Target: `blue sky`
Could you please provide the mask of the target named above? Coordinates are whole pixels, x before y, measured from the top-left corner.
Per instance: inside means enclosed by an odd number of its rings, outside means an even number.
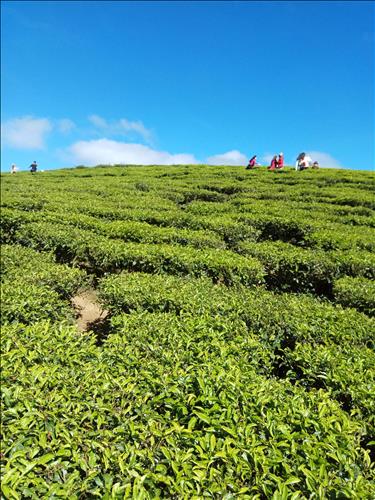
[[[282,152],[290,165],[300,151],[307,151],[324,166],[363,169],[374,169],[374,3],[361,1],[223,2],[152,2],[68,1],[44,2],[2,0],[1,5],[1,70],[2,171],[8,171],[14,162],[22,171],[35,159],[41,169],[108,163],[172,164],[177,163],[246,164],[249,157],[256,153],[261,164],[268,162],[270,155]]]

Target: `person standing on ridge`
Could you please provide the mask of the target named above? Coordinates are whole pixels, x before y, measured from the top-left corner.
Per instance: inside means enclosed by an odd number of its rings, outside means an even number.
[[[11,167],[11,174],[17,173],[16,172],[17,170],[17,166],[14,164],[12,164]]]
[[[256,163],[256,161],[257,155],[254,155],[249,161],[248,165],[247,165],[246,169],[253,169],[255,167]]]
[[[36,172],[37,170],[37,164],[35,160],[30,166],[30,171],[32,174]]]

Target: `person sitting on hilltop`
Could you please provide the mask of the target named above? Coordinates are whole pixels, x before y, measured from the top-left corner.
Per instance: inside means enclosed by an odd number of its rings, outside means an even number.
[[[319,169],[319,163],[316,161],[315,161],[312,166],[313,169]]]
[[[284,168],[284,157],[282,152],[281,152],[278,157],[277,162],[276,168],[280,170]]]
[[[266,168],[269,170],[275,170],[277,166],[278,162],[277,161],[277,155],[274,155],[272,159],[269,167]]]
[[[305,154],[307,153],[302,153],[297,157],[296,161],[295,170],[301,171],[306,169],[309,168],[310,165],[311,167],[312,159],[308,156]]]
[[[246,169],[253,169],[255,167],[256,163],[256,161],[257,155],[254,155],[249,161],[248,165],[247,165]]]
[[[299,154],[296,159],[295,168],[296,171],[299,170],[303,160],[306,154],[303,152]]]

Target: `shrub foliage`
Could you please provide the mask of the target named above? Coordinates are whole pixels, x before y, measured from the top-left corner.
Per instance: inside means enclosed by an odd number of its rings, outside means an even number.
[[[181,166],[165,167],[120,166],[57,170],[32,176],[22,173],[2,175],[1,283],[2,287],[2,412],[1,485],[3,498],[88,498],[191,499],[206,498],[291,499],[333,498],[374,499],[375,416],[374,229],[375,225],[372,177],[367,172],[325,171],[271,173],[262,169],[247,171],[234,167]],[[79,332],[70,299],[86,288],[94,288],[108,316],[101,328]]]

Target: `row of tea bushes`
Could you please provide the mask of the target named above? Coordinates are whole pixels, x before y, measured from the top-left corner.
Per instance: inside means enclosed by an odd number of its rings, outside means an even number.
[[[327,250],[333,250],[338,249],[342,250],[359,248],[359,250],[371,251],[375,251],[374,231],[373,228],[364,226],[357,226],[350,228],[350,231],[344,226],[337,224],[325,224],[323,227],[311,233],[306,239],[306,243],[308,246],[320,248]]]
[[[282,205],[283,208],[282,213],[288,216],[295,213],[307,219],[311,218],[311,214],[317,215],[318,220],[321,218],[331,220],[334,222],[339,222],[349,216],[360,216],[373,218],[374,211],[370,208],[362,206],[337,205],[317,200],[312,201],[303,199],[299,200],[287,199]],[[268,215],[274,213],[279,215],[280,209],[280,202],[272,200],[260,200],[253,198],[253,194],[257,189],[250,191],[246,191],[238,195],[232,197],[227,201],[238,213],[247,212],[264,213]],[[268,186],[268,190],[277,189],[277,186]]]
[[[251,213],[239,215],[238,220],[244,222],[257,228],[261,231],[260,239],[265,239],[280,240],[305,247],[320,248],[324,250],[328,250],[339,249],[344,250],[357,248],[361,250],[373,251],[375,247],[373,240],[373,228],[366,226],[358,226],[351,227],[349,233],[347,225],[337,222],[328,221],[326,217],[321,219],[312,221],[310,213],[301,215],[295,210],[287,215],[270,214],[262,213],[257,214],[254,209]]]
[[[101,274],[126,269],[131,271],[160,272],[182,275],[191,274],[195,276],[208,276],[215,281],[221,281],[229,285],[236,283],[242,283],[251,286],[262,284],[264,272],[263,267],[258,260],[241,256],[229,251],[217,249],[200,250],[187,247],[158,244],[153,245],[130,243],[126,243],[119,240],[111,240],[91,232],[56,224],[44,223],[28,223],[19,228],[14,235],[14,240],[23,245],[34,247],[39,250],[47,250],[55,252],[58,260],[68,262],[79,265],[96,274]]]
[[[375,278],[375,259],[374,254],[364,251],[360,254],[341,251],[326,252],[317,250],[300,248],[285,242],[277,241],[275,242],[260,242],[256,243],[246,242],[240,244],[239,253],[254,257],[261,261],[265,267],[267,284],[270,289],[289,290],[299,292],[310,292],[331,296],[333,283],[337,278],[347,275]]]
[[[373,280],[360,277],[355,278],[347,276],[340,279],[335,282],[333,291],[336,301],[344,306],[353,307],[371,316],[375,316],[375,284]]]
[[[282,341],[294,343],[300,341],[314,342],[328,345],[333,344],[364,345],[375,348],[374,335],[375,323],[373,319],[352,309],[345,309],[307,295],[286,293],[278,294],[258,288],[251,290],[244,286],[228,287],[218,284],[214,284],[207,278],[180,277],[162,274],[132,273],[124,272],[118,275],[112,275],[102,278],[99,286],[100,294],[106,306],[115,314],[146,310],[150,312],[172,312],[177,315],[183,312],[199,316],[203,311],[224,316],[235,313],[248,325],[249,329],[263,335],[267,342],[278,347]]]
[[[55,496],[65,498],[198,498],[203,496],[226,498],[338,498],[370,499],[375,494],[368,451],[361,447],[363,428],[348,416],[323,390],[306,390],[283,380],[268,379],[255,371],[253,362],[262,355],[256,340],[240,323],[230,324],[224,317],[139,313],[112,318],[112,325],[115,330],[101,348],[95,346],[92,334],[77,334],[74,328],[41,321],[28,327],[14,325],[4,326],[2,347],[3,379],[3,443],[1,459],[4,463],[2,488],[5,498],[18,498]]]
[[[300,181],[294,185],[288,185],[288,179],[283,176],[279,176],[276,180],[271,178],[269,183],[256,182],[253,189],[247,189],[247,194],[251,194],[252,199],[278,201],[281,203],[292,201],[310,203],[325,203],[350,206],[355,207],[365,207],[373,210],[375,207],[372,194],[370,192],[370,186],[366,186],[362,189],[348,186],[337,188],[326,185],[323,187],[313,183],[304,186]]]
[[[159,213],[153,210],[132,210],[111,212],[111,216],[108,220],[105,214],[100,214],[99,219],[94,215],[98,216],[97,207],[93,213],[90,209],[90,215],[44,212],[43,220],[49,220],[76,226],[85,229],[89,229],[112,238],[119,238],[130,241],[149,242],[168,242],[180,244],[188,244],[198,247],[215,247],[219,248],[225,246],[229,248],[235,247],[238,241],[248,240],[255,241],[260,237],[260,231],[254,226],[236,221],[234,216],[228,215],[205,217],[200,217],[175,210]],[[36,213],[34,217],[30,216],[28,221],[36,221],[40,218]],[[105,215],[103,220],[100,216]]]
[[[359,249],[369,251],[373,250],[372,228],[359,226],[352,228],[349,236],[345,227],[339,224],[317,223],[307,222],[295,215],[286,217],[258,214],[238,215],[230,213],[213,216],[201,216],[193,215],[188,212],[182,213],[176,210],[169,210],[159,213],[152,210],[123,210],[112,211],[109,219],[96,208],[85,207],[88,211],[87,215],[68,210],[55,212],[43,210],[43,220],[71,225],[95,231],[113,238],[119,238],[130,241],[190,244],[199,248],[203,246],[218,247],[225,245],[229,248],[237,249],[238,243],[244,241],[280,240],[300,246],[318,248],[325,250],[352,250]],[[15,226],[21,222],[36,221],[40,220],[40,212],[3,208],[3,234],[10,230],[14,231]]]
[[[227,224],[232,223],[232,232],[236,230],[235,225],[251,226],[260,232],[259,239],[278,239],[300,245],[316,246],[326,249],[362,248],[369,250],[373,249],[371,230],[364,227],[350,228],[351,238],[347,237],[347,229],[342,222],[340,214],[356,214],[356,221],[360,215],[369,220],[370,227],[375,224],[370,207],[339,205],[334,213],[335,204],[304,201],[286,200],[281,214],[277,202],[270,200],[261,200],[254,198],[255,190],[242,186],[242,190],[232,185],[233,196],[226,201],[216,202],[207,202],[191,199],[185,207],[183,200],[190,184],[174,188],[175,202],[165,198],[171,188],[163,187],[146,193],[137,191],[133,185],[125,184],[124,188],[119,188],[118,182],[104,186],[97,180],[94,185],[86,186],[84,191],[79,185],[70,184],[70,189],[80,195],[76,198],[68,200],[55,189],[50,192],[36,190],[31,198],[26,189],[17,195],[7,196],[4,206],[22,209],[33,212],[54,210],[57,217],[63,210],[67,215],[86,213],[93,216],[113,220],[140,220],[156,225],[195,229],[216,229],[217,224],[212,226],[211,219],[227,217]],[[212,186],[208,192],[212,194],[214,189],[221,190],[220,186]],[[318,218],[312,222],[311,216],[312,212]],[[250,204],[246,213],[246,199]],[[301,190],[301,185],[295,185],[296,190]],[[218,235],[223,236],[218,226]],[[143,209],[152,206],[152,210]],[[267,189],[273,186],[268,183]],[[337,213],[336,218],[331,215]]]
[[[71,296],[81,287],[88,286],[88,276],[81,270],[64,265],[56,264],[52,253],[45,252],[40,253],[32,249],[17,245],[1,245],[0,259],[1,265],[0,271],[2,280],[10,282],[17,280],[27,281],[39,286],[46,286],[54,290],[62,297],[66,298]]]
[[[114,221],[107,223],[97,224],[94,231],[110,238],[114,238],[121,239],[125,241],[132,241],[144,243],[175,243],[181,245],[189,245],[198,248],[223,248],[225,243],[214,233],[209,231],[180,229],[169,227],[156,227],[151,225],[146,222],[130,221]]]
[[[41,212],[38,210],[23,210],[18,208],[6,207],[2,209],[2,218],[4,221],[4,231],[9,227],[15,229],[12,225],[13,221],[19,223],[40,221],[42,218],[47,220],[56,221],[61,217],[61,222],[71,223],[83,228],[95,227],[99,223],[127,221],[142,222],[157,226],[196,230],[207,229],[209,224],[205,224],[205,221],[201,219],[177,210],[170,210],[160,211],[153,208],[137,208],[133,209],[119,208],[115,209],[107,206],[102,206],[98,203],[86,204],[83,206],[71,202],[64,207],[62,205],[54,210],[44,210]]]
[[[62,299],[54,290],[28,282],[21,280],[14,282],[5,282],[1,284],[2,301],[1,310],[1,324],[3,325],[15,322],[26,324],[31,324],[37,321],[45,319],[50,319],[53,321],[58,321],[62,318],[67,318],[72,321],[72,312],[68,303]]]
[[[338,401],[344,410],[350,413],[352,417],[368,424],[367,433],[363,439],[364,446],[368,446],[374,453],[374,447],[375,429],[375,356],[373,350],[363,346],[359,347],[347,344],[333,346],[310,344],[303,342],[298,342],[293,350],[284,350],[283,355],[282,367],[289,380],[307,388],[324,389],[329,391],[332,397]]]
[[[100,281],[100,294],[105,305],[113,315],[132,312],[171,313],[179,316],[206,317],[217,318],[230,329],[230,324],[237,325],[239,320],[246,325],[251,338],[256,340],[252,345],[253,352],[248,360],[259,373],[289,379],[310,389],[318,386],[317,381],[336,398],[341,402],[349,390],[352,395],[347,410],[358,414],[373,425],[373,415],[375,379],[369,376],[371,368],[375,365],[374,345],[375,331],[375,321],[353,310],[345,310],[303,295],[286,294],[278,295],[261,290],[251,291],[243,287],[231,289],[213,284],[207,280],[180,279],[172,276],[152,276],[137,273],[116,275],[110,276]],[[328,353],[324,356],[317,356],[306,377],[298,361],[305,362],[305,369],[310,366],[311,358],[315,351]],[[300,353],[304,346],[310,346],[310,355],[301,358]],[[327,367],[327,375],[323,374],[322,365]],[[261,346],[262,357],[256,354]],[[226,342],[232,340],[230,335],[225,337]],[[337,379],[342,379],[342,384],[338,386]],[[335,365],[335,358],[342,360]],[[353,351],[362,355],[354,356]],[[258,342],[258,350],[254,347]]]
[[[176,257],[174,249],[169,246],[165,247],[166,257],[161,256],[162,248],[157,245],[135,247],[115,239],[106,239],[120,236],[131,241],[140,240],[161,244],[166,240],[176,244],[190,244],[199,247],[221,247],[226,246],[246,256],[255,257],[265,265],[267,286],[271,289],[288,290],[300,292],[308,291],[333,297],[338,297],[332,291],[333,283],[339,278],[346,276],[375,278],[375,260],[373,254],[362,250],[360,255],[354,249],[345,251],[341,250],[327,251],[303,248],[280,241],[256,242],[260,235],[260,230],[246,224],[237,224],[229,218],[205,218],[205,227],[210,227],[210,231],[173,229],[169,227],[155,227],[146,223],[118,221],[105,223],[90,216],[45,213],[45,219],[52,222],[29,223],[39,216],[33,213],[10,209],[3,209],[3,242],[18,241],[26,245],[36,245],[37,248],[51,250],[61,259],[77,263],[95,271],[103,264],[103,272],[115,272],[117,267],[150,272],[165,271],[180,274],[186,273],[193,269],[196,275],[207,273],[217,280],[224,279],[228,284],[236,281],[232,272],[219,273],[212,270],[213,264],[208,264],[197,270],[195,263],[186,264],[194,255],[187,247],[184,251],[186,256]],[[225,259],[232,262],[231,267],[242,257],[229,252],[218,253],[207,250],[205,260],[217,260],[219,268]],[[286,220],[284,225],[279,225],[288,232]],[[263,232],[267,223],[263,218]],[[79,229],[90,227],[93,231]],[[247,263],[242,259],[242,268]],[[365,305],[359,310],[367,310]],[[279,229],[278,236],[282,236]],[[273,221],[270,227],[277,222]]]
[[[189,245],[198,248],[224,248],[224,243],[219,236],[212,231],[208,231],[178,228],[172,227],[158,227],[142,221],[129,221],[117,220],[105,221],[99,220],[91,216],[74,214],[45,212],[43,221],[54,222],[89,230],[109,238],[144,243],[167,243],[183,245]],[[34,221],[39,220],[35,216]]]
[[[183,229],[198,230],[202,229],[216,232],[227,243],[235,243],[242,240],[279,240],[302,246],[318,248],[325,250],[342,249],[359,249],[369,251],[374,251],[373,234],[373,229],[369,227],[358,226],[351,229],[349,237],[346,228],[343,224],[307,222],[305,218],[294,216],[285,216],[258,214],[239,215],[234,212],[230,212],[215,214],[214,211],[203,215],[192,212],[188,210],[183,213],[176,211],[166,211],[155,217],[155,212],[149,217],[145,211],[137,212],[130,210],[123,214],[124,219],[142,220],[153,225]]]
[[[54,263],[52,254],[40,254],[31,249],[21,247],[17,245],[1,245],[1,283],[2,297],[1,320],[2,325],[14,322],[29,324],[42,319],[50,319],[54,321],[66,318],[72,321],[73,316],[69,301],[70,297],[79,289],[88,285],[87,275],[78,269],[72,269],[67,266]]]

